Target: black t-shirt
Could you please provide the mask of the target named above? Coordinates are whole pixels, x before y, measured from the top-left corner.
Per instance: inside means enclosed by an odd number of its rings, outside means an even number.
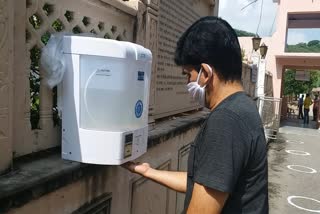
[[[241,91],[230,96],[223,101],[212,111],[203,125],[194,142],[191,146],[188,162],[187,191],[185,201],[185,212],[187,209],[191,199],[194,183],[197,183],[216,190],[229,193],[229,195],[221,214],[267,214],[269,209],[268,204],[268,191],[267,148],[263,127],[255,103]]]

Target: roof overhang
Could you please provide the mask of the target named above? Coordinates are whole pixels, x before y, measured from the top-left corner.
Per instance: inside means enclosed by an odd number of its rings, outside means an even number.
[[[300,69],[298,68],[315,69],[320,69],[320,53],[284,53],[280,54],[276,54],[275,56],[277,64],[283,65],[286,68],[293,68]]]
[[[304,14],[298,13],[290,13],[292,14],[288,14],[288,28],[320,28],[320,13],[302,13]]]
[[[282,53],[280,54],[276,54],[275,57],[278,58],[295,59],[320,59],[320,53]]]

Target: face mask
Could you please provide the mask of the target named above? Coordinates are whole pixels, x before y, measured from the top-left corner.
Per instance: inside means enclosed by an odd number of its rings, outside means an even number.
[[[199,84],[199,80],[201,76],[202,71],[202,67],[198,75],[197,80],[196,82],[192,82],[188,83],[187,87],[188,89],[189,94],[191,95],[194,100],[198,102],[201,106],[205,107],[205,89],[206,85],[202,87]],[[212,70],[211,67],[209,65],[207,65],[209,69],[211,72],[212,74]]]

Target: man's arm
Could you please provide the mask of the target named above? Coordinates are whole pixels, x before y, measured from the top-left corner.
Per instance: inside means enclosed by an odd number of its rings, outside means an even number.
[[[154,169],[148,164],[147,163],[139,164],[131,162],[126,163],[122,166],[134,173],[139,174],[147,178],[167,187],[171,189],[179,192],[184,193],[186,192],[187,182],[187,172],[167,171]]]
[[[200,185],[202,184],[195,183],[194,186],[191,201],[188,208],[187,213],[188,214],[220,214],[229,195],[229,194]]]

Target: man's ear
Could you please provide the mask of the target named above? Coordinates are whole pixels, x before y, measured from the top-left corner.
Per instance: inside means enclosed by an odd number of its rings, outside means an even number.
[[[210,65],[203,63],[201,65],[202,72],[204,76],[204,83],[206,86],[213,77],[213,70],[210,66]]]

